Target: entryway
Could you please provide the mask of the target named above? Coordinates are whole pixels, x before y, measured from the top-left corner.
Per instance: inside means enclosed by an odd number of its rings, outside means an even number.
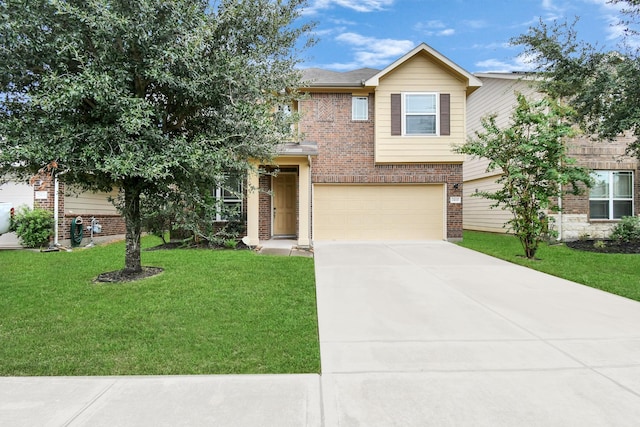
[[[288,172],[279,174],[272,178],[273,204],[272,216],[273,232],[273,236],[288,236],[295,237],[297,233],[297,174]]]

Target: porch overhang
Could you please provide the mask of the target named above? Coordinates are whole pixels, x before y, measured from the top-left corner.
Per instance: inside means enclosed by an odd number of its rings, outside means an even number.
[[[290,156],[318,156],[318,146],[316,142],[305,141],[298,143],[285,143],[278,146],[276,152],[278,157],[283,156],[289,157]]]

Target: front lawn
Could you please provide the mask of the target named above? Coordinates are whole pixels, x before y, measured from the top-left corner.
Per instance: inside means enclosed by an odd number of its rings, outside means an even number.
[[[124,244],[121,242],[72,252],[44,253],[25,251],[0,251],[0,375],[159,375],[182,374],[279,373],[317,373],[320,367],[313,259],[308,258],[260,256],[248,251],[201,250],[197,249],[142,251],[143,265],[163,267],[165,271],[157,276],[126,284],[96,284],[91,281],[100,273],[123,268]],[[158,238],[143,238],[143,248],[158,244]]]
[[[632,299],[640,301],[640,254],[605,254],[581,251],[569,248],[562,244],[554,245],[541,245],[536,256],[537,260],[529,260],[523,257],[524,252],[517,238],[513,236],[500,234],[469,231],[465,231],[463,239],[460,245],[486,254],[573,281]]]

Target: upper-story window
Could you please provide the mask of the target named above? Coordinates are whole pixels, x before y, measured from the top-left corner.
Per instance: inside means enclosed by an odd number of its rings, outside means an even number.
[[[403,97],[403,134],[408,135],[438,135],[438,96],[434,93],[405,93]]]
[[[589,210],[591,219],[598,219],[611,220],[620,219],[624,216],[632,216],[634,211],[633,208],[633,171],[594,171],[593,176],[596,184],[590,189],[589,202],[590,209]]]
[[[352,96],[352,121],[364,121],[368,120],[368,97],[364,96]]]
[[[451,135],[451,122],[450,118],[451,108],[451,95],[447,93],[414,92],[391,94],[390,104],[391,120],[391,136],[447,136]]]

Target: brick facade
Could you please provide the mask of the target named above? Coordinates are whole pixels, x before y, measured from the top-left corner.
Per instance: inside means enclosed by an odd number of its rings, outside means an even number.
[[[312,93],[308,99],[300,102],[299,106],[302,117],[299,127],[306,140],[317,142],[319,155],[314,159],[312,171],[312,183],[431,183],[446,184],[448,197],[462,197],[462,164],[413,163],[409,164],[376,164],[374,156],[374,95],[369,93],[369,121],[351,121],[352,93]],[[462,238],[462,204],[447,203],[447,239],[458,239]]]
[[[613,141],[596,141],[586,137],[572,139],[568,146],[568,155],[575,159],[577,164],[593,170],[620,171],[634,171],[634,215],[640,215],[640,172],[638,159],[625,154],[626,147],[634,138],[629,136],[619,138]],[[607,238],[618,220],[590,220],[589,215],[589,190],[580,195],[564,195],[562,202],[562,215],[554,215],[557,223],[562,217],[562,240],[574,240],[586,235],[592,238]]]
[[[272,208],[271,203],[272,203],[271,192],[271,175],[266,173],[260,175],[259,182],[259,238],[262,240],[267,240],[271,238],[272,220],[271,212]]]

